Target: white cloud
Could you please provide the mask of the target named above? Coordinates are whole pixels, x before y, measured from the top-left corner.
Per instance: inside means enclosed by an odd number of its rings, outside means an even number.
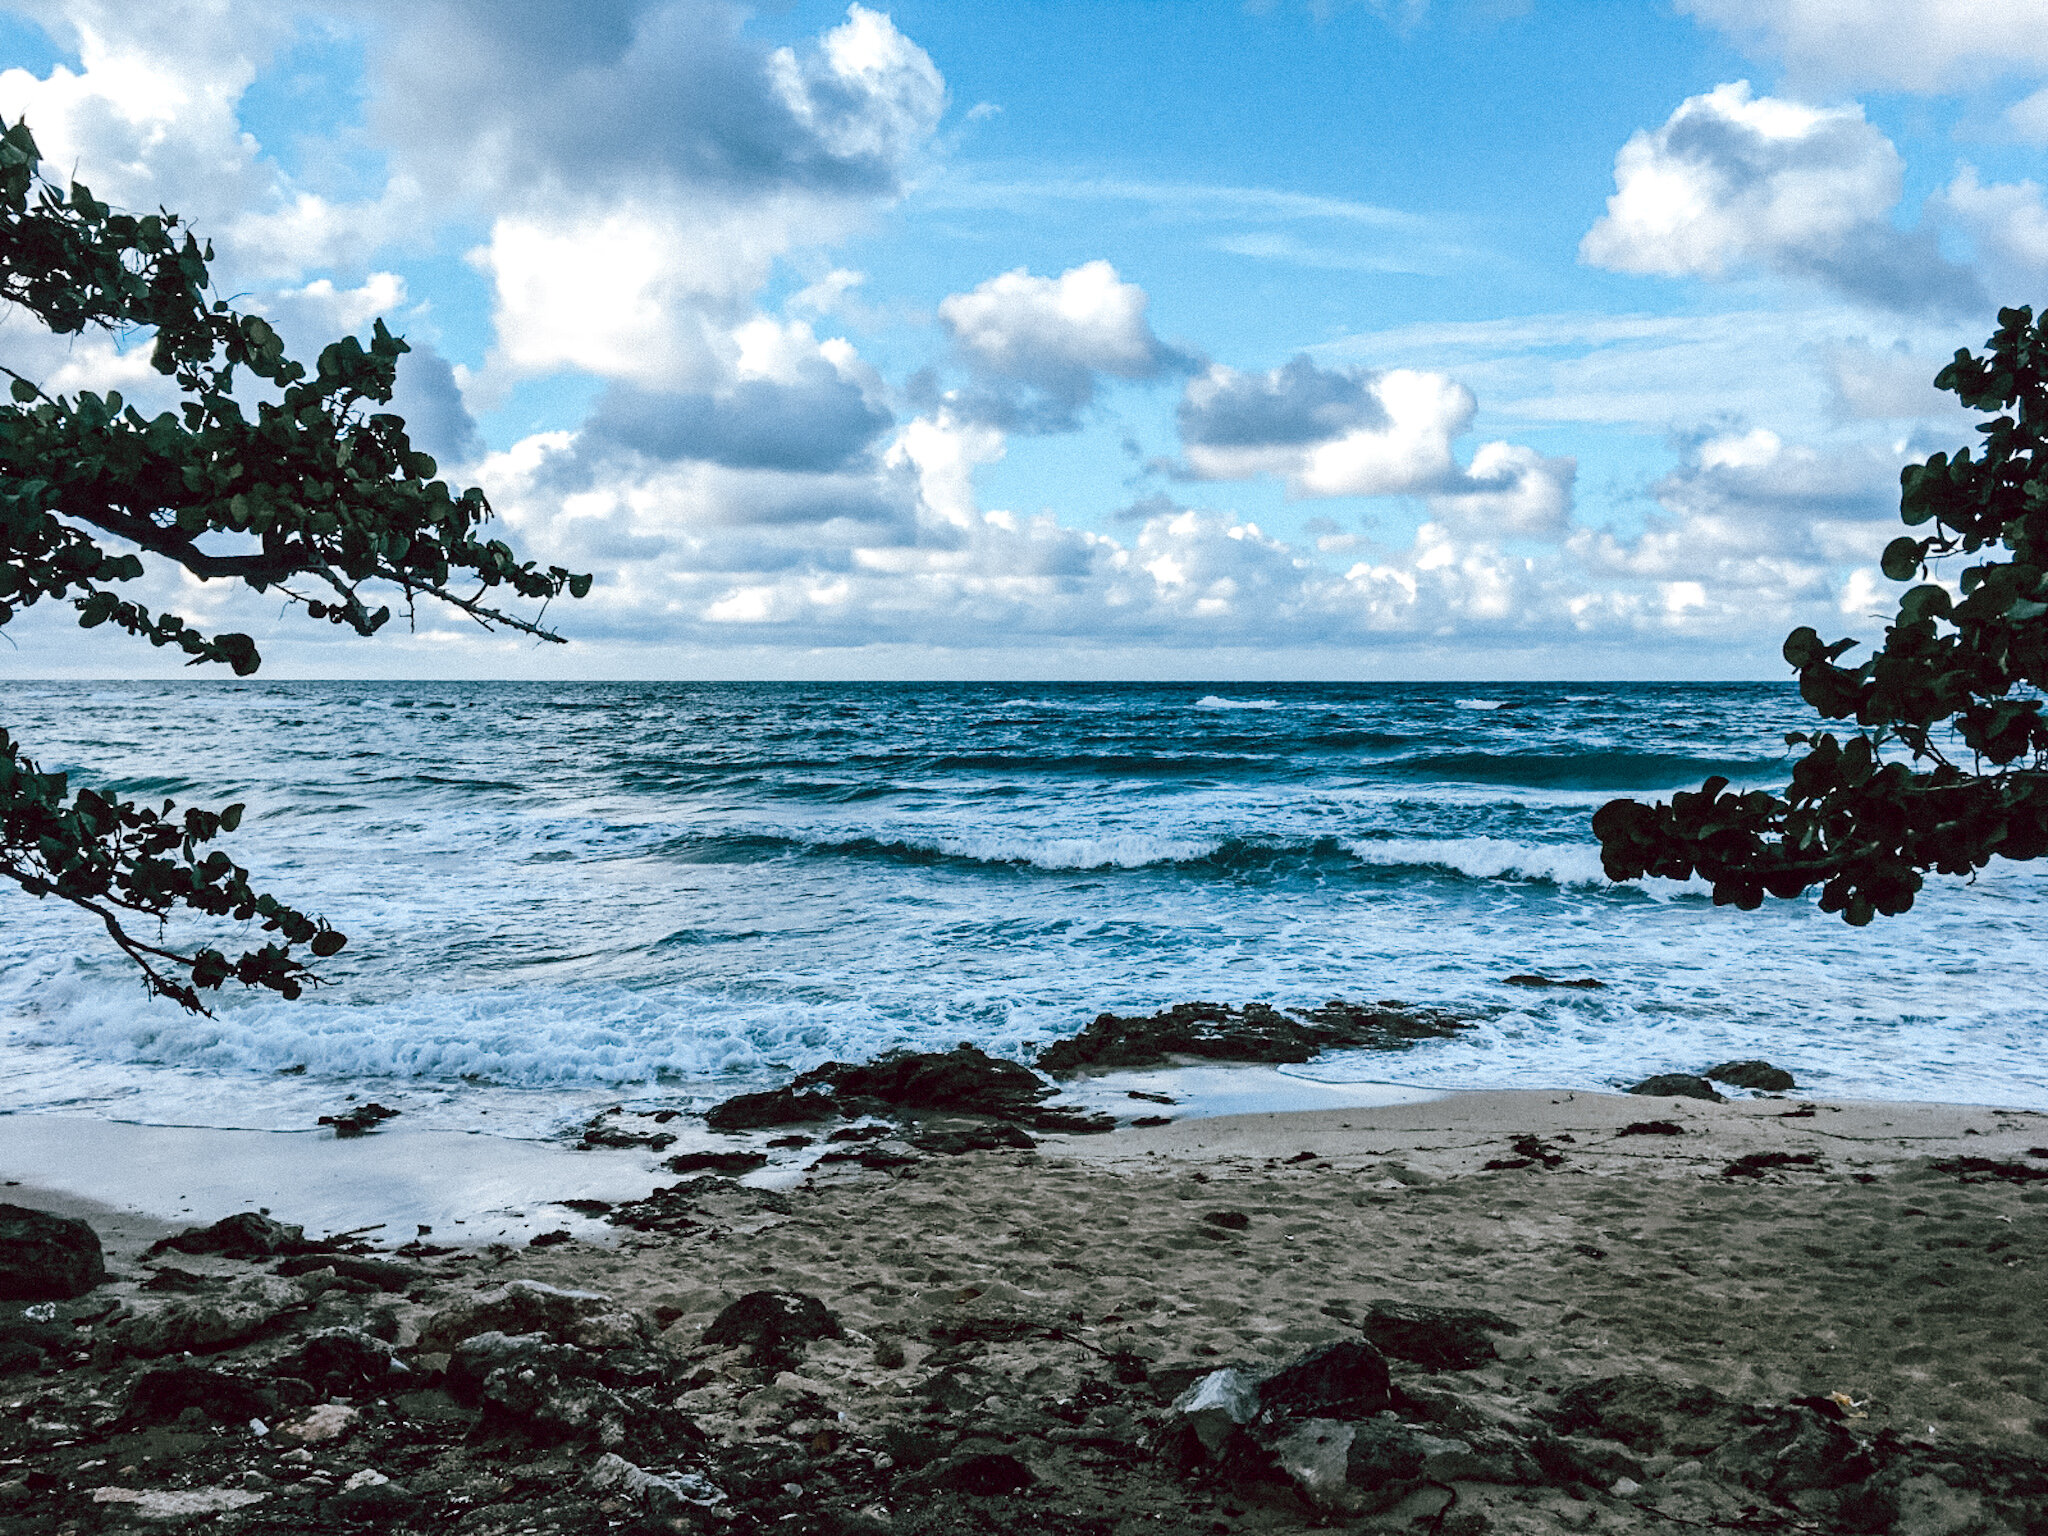
[[[1554,538],[1563,535],[1570,522],[1577,461],[1568,457],[1547,457],[1528,447],[1495,440],[1478,448],[1460,483],[1464,488],[1436,492],[1429,499],[1431,517],[1461,529],[1504,537]]]
[[[2036,300],[2048,275],[2048,207],[2044,207],[2042,187],[2034,181],[1982,184],[1975,169],[1965,164],[1947,186],[1930,199],[1930,209],[1946,218],[1968,236],[1991,290],[2010,303]]]
[[[1264,373],[1247,373],[1216,364],[1189,382],[1177,413],[1188,471],[1202,480],[1234,480],[1269,475],[1285,478],[1292,494],[1304,497],[1429,495],[1432,516],[1461,527],[1485,527],[1510,536],[1551,536],[1561,533],[1569,518],[1575,463],[1504,442],[1488,442],[1477,451],[1469,469],[1458,466],[1452,443],[1468,431],[1478,406],[1470,390],[1444,374],[1420,370],[1321,369],[1305,355]]]
[[[2024,98],[2007,109],[2004,119],[2009,129],[2024,141],[2037,145],[2048,144],[2048,88],[2044,88]]]
[[[1864,119],[1861,107],[1818,108],[1774,97],[1754,97],[1747,82],[1736,82],[1685,100],[1661,128],[1634,133],[1616,157],[1616,193],[1581,243],[1581,259],[1612,270],[1658,275],[1723,277],[1754,266],[1822,282],[1859,301],[1903,311],[1966,307],[1979,297],[1973,277],[1942,259],[1931,230],[1902,234],[1889,221],[1902,193],[1903,163],[1890,141]]]
[[[1075,427],[1079,411],[1093,400],[1099,375],[1135,380],[1155,378],[1186,361],[1154,335],[1147,315],[1149,300],[1142,286],[1124,281],[1107,260],[1092,260],[1052,278],[1036,276],[1021,267],[985,281],[969,292],[949,295],[938,304],[938,317],[983,387],[976,393],[952,398],[953,409],[973,412],[1012,429],[1056,431]]]
[[[2007,74],[2048,74],[2048,9],[2038,0],[1678,0],[1679,8],[1733,35],[1743,45],[1782,59],[1798,78],[1836,86],[1894,88],[1923,92],[1944,90]]]

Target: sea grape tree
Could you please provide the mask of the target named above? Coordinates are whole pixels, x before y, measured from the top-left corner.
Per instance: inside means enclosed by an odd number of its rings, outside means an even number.
[[[1821,908],[1858,925],[1911,908],[1926,871],[1969,876],[1996,856],[2027,861],[2048,853],[2048,724],[2041,711],[2048,675],[2048,334],[2026,307],[2002,310],[1985,357],[1960,349],[1934,382],[1989,419],[1980,423],[1981,447],[1933,456],[1902,471],[1901,517],[1909,529],[1882,552],[1884,574],[1909,583],[1881,647],[1859,663],[1846,660],[1857,640],[1823,641],[1810,626],[1793,631],[1782,652],[1799,674],[1801,695],[1824,719],[1854,721],[1855,730],[1793,733],[1787,744],[1803,748],[1784,792],[1736,792],[1719,776],[1659,804],[1612,800],[1592,820],[1609,878],[1700,876],[1712,882],[1715,901],[1754,910],[1766,894],[1790,898],[1819,886]]]
[[[151,340],[151,365],[177,387],[178,407],[147,417],[116,393],[51,394],[37,379],[0,363],[11,396],[0,408],[0,627],[42,601],[69,603],[83,628],[110,626],[246,677],[262,663],[249,635],[204,631],[122,594],[151,561],[168,562],[199,578],[239,582],[361,636],[375,635],[393,616],[385,592],[407,608],[428,597],[478,621],[559,642],[541,622],[548,599],[586,594],[591,577],[526,561],[484,531],[492,513],[481,489],[452,490],[388,405],[406,343],[377,321],[367,345],[351,335],[324,347],[311,368],[290,359],[272,326],[212,295],[212,250],[169,211],[134,216],[45,177],[30,129],[19,121],[0,132],[0,297],[60,336],[98,329]],[[0,728],[0,874],[33,897],[65,901],[98,918],[153,991],[193,1009],[229,979],[294,998],[315,979],[304,956],[331,957],[346,944],[342,932],[254,887],[248,871],[210,843],[235,828],[243,810],[144,805],[43,773]],[[216,947],[168,945],[164,925],[177,911],[258,925],[266,940],[232,960]],[[500,607],[508,597],[539,604],[530,618]]]

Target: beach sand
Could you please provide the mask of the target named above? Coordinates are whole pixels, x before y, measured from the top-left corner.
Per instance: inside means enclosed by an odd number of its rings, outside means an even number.
[[[1937,1170],[1959,1156],[2048,1171],[2048,1116],[1971,1107],[1757,1098],[1726,1103],[1528,1090],[1387,1106],[1199,1119],[1105,1136],[1049,1138],[1039,1150],[933,1158],[894,1171],[823,1170],[780,1192],[709,1181],[689,1186],[688,1214],[539,1247],[473,1247],[440,1257],[430,1280],[384,1308],[403,1352],[438,1308],[517,1278],[598,1293],[647,1319],[691,1383],[678,1404],[731,1455],[784,1457],[796,1494],[720,1514],[788,1530],[1277,1531],[1331,1521],[1364,1529],[1536,1531],[1714,1527],[1893,1530],[1931,1536],[2027,1529],[1930,1473],[1899,1481],[1881,1524],[1833,1524],[1826,1498],[1745,1486],[1649,1433],[1622,1476],[1569,1486],[1457,1483],[1455,1512],[1430,1488],[1389,1509],[1333,1510],[1161,1460],[1166,1391],[1224,1364],[1272,1367],[1314,1346],[1351,1337],[1376,1301],[1487,1309],[1519,1331],[1496,1336],[1498,1359],[1438,1375],[1395,1361],[1395,1383],[1450,1424],[1476,1413],[1525,1424],[1590,1380],[1645,1377],[1763,1407],[1842,1393],[1850,1433],[1927,1447],[1919,1461],[2048,1460],[2048,1186]],[[587,1453],[524,1458],[517,1476],[436,1441],[433,1463],[394,1428],[323,1452],[335,1479],[366,1468],[406,1481],[419,1522],[487,1533],[579,1529]],[[815,1295],[848,1332],[810,1345],[779,1374],[698,1342],[722,1308],[760,1288]],[[904,1478],[906,1469],[1001,1453],[1031,1469],[1034,1490],[981,1498]],[[163,1224],[100,1218],[120,1297],[147,1310],[140,1248]],[[271,1481],[267,1505],[220,1517],[249,1530],[299,1507],[275,1442],[243,1448]],[[44,1448],[17,1436],[6,1455],[86,1489],[65,1459],[118,1463],[121,1449]],[[245,1277],[247,1263],[171,1255],[187,1272]],[[22,1185],[6,1198],[48,1208],[80,1195]],[[1729,1175],[1729,1165],[1760,1153],[1815,1159]],[[28,1416],[34,1378],[14,1378],[12,1424]],[[1120,1385],[1109,1363],[1136,1361],[1150,1384]],[[1677,1133],[1623,1133],[1654,1120]]]

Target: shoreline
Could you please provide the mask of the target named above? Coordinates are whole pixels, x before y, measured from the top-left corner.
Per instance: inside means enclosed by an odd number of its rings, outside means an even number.
[[[669,1193],[542,1244],[495,1236],[479,1213],[394,1253],[391,1224],[357,1255],[147,1251],[209,1210],[170,1222],[68,1200],[103,1238],[111,1279],[50,1313],[9,1303],[0,1321],[53,1355],[12,1382],[0,1415],[0,1507],[36,1536],[211,1516],[226,1530],[380,1528],[486,1536],[787,1530],[802,1536],[949,1536],[965,1528],[1101,1536],[1278,1536],[1341,1521],[1351,1530],[1537,1536],[1683,1526],[1987,1536],[2048,1521],[2047,1114],[1969,1106],[1757,1098],[1724,1103],[1531,1088],[1375,1106],[1201,1117],[877,1168],[831,1163],[779,1186],[651,1173],[646,1152],[533,1147],[512,1167],[486,1136],[388,1130],[352,1141],[138,1127],[96,1143],[101,1167],[182,1141],[189,1173],[227,1136],[267,1138],[276,1188],[451,1200],[541,1178],[554,1198]],[[1379,1395],[1204,1445],[1189,1393],[1219,1372],[1259,1395],[1305,1360],[1381,1361]],[[807,1331],[736,1342],[728,1326],[768,1290]],[[1476,1318],[1485,1340],[1453,1361],[1400,1332],[1411,1315],[1439,1342]],[[1301,1449],[1369,1437],[1420,1473]],[[94,1146],[82,1121],[47,1143],[49,1168]],[[507,1204],[566,1233],[564,1210]],[[275,1220],[317,1226],[280,1194]],[[25,1181],[7,1201],[53,1205]],[[241,1196],[250,1173],[213,1175]]]
[[[1124,1096],[1197,1079],[1213,1091],[1162,1110],[1163,1124],[1091,1134],[1042,1133],[1036,1157],[1108,1170],[1292,1158],[1303,1152],[1350,1175],[1382,1169],[1382,1182],[1418,1184],[1474,1175],[1489,1161],[1516,1158],[1515,1140],[1533,1135],[1574,1174],[1707,1175],[1734,1159],[1759,1153],[1811,1154],[1866,1173],[1929,1157],[2020,1158],[2048,1141],[2048,1114],[2033,1110],[1909,1101],[1824,1100],[1799,1094],[1707,1101],[1566,1089],[1428,1091],[1390,1085],[1309,1083],[1263,1067],[1191,1066],[1099,1073],[1069,1084],[1067,1097],[1083,1107],[1145,1108]],[[520,1244],[553,1231],[604,1246],[620,1240],[601,1215],[566,1208],[560,1201],[628,1203],[687,1178],[661,1166],[674,1152],[763,1150],[774,1131],[722,1135],[678,1118],[667,1127],[682,1134],[665,1148],[575,1148],[566,1141],[387,1125],[371,1134],[342,1140],[326,1130],[274,1131],[138,1124],[82,1115],[0,1114],[0,1198],[69,1214],[91,1215],[155,1235],[250,1210],[271,1211],[317,1235],[368,1229],[379,1246],[428,1237],[436,1245]],[[784,1190],[859,1176],[857,1165],[820,1164],[821,1138],[735,1180],[744,1187]],[[1624,1126],[1655,1122],[1678,1127],[1676,1134],[1617,1136]],[[1253,1105],[1218,1114],[1211,1106]]]

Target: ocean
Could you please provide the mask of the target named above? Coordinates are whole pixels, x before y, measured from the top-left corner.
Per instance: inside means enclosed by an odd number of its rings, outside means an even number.
[[[548,1135],[605,1103],[697,1105],[825,1061],[967,1042],[1022,1060],[1106,1010],[1146,1013],[1179,1001],[1399,1000],[1467,1012],[1471,1030],[1397,1054],[1339,1053],[1285,1071],[1305,1081],[1597,1089],[1749,1055],[1788,1065],[1817,1094],[2048,1107],[2048,876],[1998,863],[1973,883],[1934,878],[1912,914],[1855,931],[1806,900],[1724,910],[1695,884],[1606,882],[1588,820],[1607,797],[1667,794],[1717,772],[1741,784],[1782,785],[1785,731],[1814,724],[1790,686],[1697,684],[877,685],[224,682],[10,684],[6,723],[43,767],[138,797],[250,807],[229,849],[267,888],[343,928],[351,945],[319,968],[330,983],[296,1004],[230,987],[207,1019],[150,998],[87,916],[0,888],[0,1111],[81,1113],[146,1123],[295,1128],[354,1094],[404,1108],[409,1124]],[[1520,972],[1602,980],[1603,989],[1530,991],[1502,981]]]

